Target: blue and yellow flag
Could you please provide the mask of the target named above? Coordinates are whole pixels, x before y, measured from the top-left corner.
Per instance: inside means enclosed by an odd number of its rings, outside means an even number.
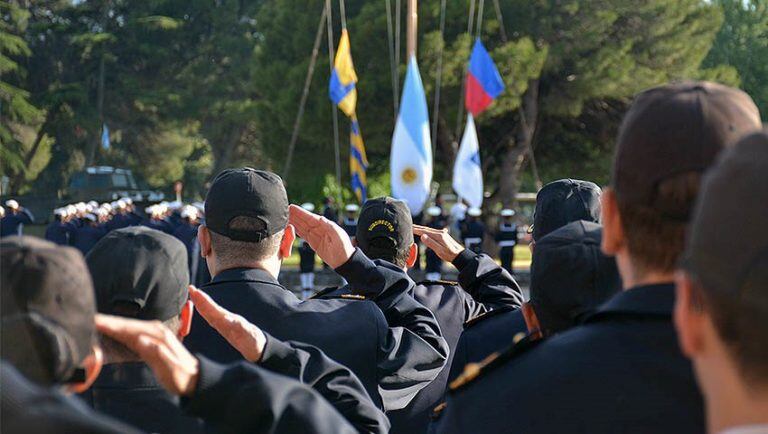
[[[341,37],[334,61],[334,65],[329,83],[329,95],[332,101],[349,117],[351,122],[350,145],[350,164],[351,186],[361,204],[367,199],[367,181],[366,172],[368,164],[364,145],[356,115],[356,106],[357,98],[356,85],[357,79],[352,60],[349,38],[347,30],[343,28]]]
[[[367,194],[367,181],[366,172],[368,165],[365,149],[356,116],[354,114],[351,118],[350,151],[350,166],[351,182],[352,188],[360,203],[366,202]]]

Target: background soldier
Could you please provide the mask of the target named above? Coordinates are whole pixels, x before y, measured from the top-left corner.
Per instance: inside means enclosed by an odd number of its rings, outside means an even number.
[[[482,214],[481,208],[473,207],[468,209],[466,219],[460,224],[461,238],[466,248],[476,253],[482,253],[482,248],[485,232],[485,225],[480,221],[480,217]]]
[[[512,209],[504,209],[500,212],[501,220],[496,237],[497,244],[500,249],[500,254],[501,266],[510,273],[514,275],[513,267],[514,259],[514,250],[518,240],[518,231],[517,226],[512,219],[515,213]]]
[[[314,289],[315,267],[315,252],[307,242],[307,241],[301,238],[299,246],[300,264],[299,263],[302,294],[302,299],[306,299],[310,297]],[[302,208],[310,212],[314,212],[315,208],[314,204],[310,203],[303,203]]]
[[[440,280],[441,276],[443,261],[432,249],[426,249],[426,269],[425,267],[426,274],[425,276],[426,280],[435,281]],[[426,226],[435,229],[442,230],[448,226],[448,219],[444,216],[440,207],[436,206],[432,206],[427,209],[428,220]]]

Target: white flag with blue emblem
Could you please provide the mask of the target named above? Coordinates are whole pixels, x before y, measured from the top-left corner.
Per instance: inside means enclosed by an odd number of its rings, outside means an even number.
[[[110,143],[109,130],[106,124],[104,122],[103,127],[101,141],[102,148],[106,150],[110,149],[111,144]]]
[[[395,198],[403,200],[408,204],[412,214],[416,215],[422,210],[429,197],[433,172],[431,144],[427,106],[424,90],[415,57],[413,55],[409,61],[400,106],[400,110],[393,135],[390,166],[392,194]]]
[[[483,182],[478,139],[472,114],[468,114],[466,126],[459,150],[454,165],[452,186],[457,195],[467,201],[471,207],[481,208],[483,200]]]

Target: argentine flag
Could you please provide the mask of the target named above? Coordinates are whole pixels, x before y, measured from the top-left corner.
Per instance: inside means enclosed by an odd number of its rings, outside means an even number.
[[[467,201],[471,207],[481,208],[483,200],[483,181],[478,138],[472,114],[470,112],[467,116],[467,123],[455,163],[453,171],[453,175],[452,186],[457,195]]]
[[[400,109],[393,135],[390,166],[392,196],[407,202],[413,216],[421,212],[429,196],[433,171],[431,145],[428,115],[426,99],[415,56],[411,56],[409,62],[402,94]]]

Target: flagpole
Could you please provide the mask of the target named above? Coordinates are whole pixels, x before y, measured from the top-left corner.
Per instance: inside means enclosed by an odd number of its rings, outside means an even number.
[[[409,58],[416,55],[417,43],[417,21],[418,17],[417,10],[418,7],[417,0],[408,0],[408,10],[407,33],[407,52]]]
[[[339,189],[337,199],[340,206],[342,205],[343,201],[341,178],[339,133],[338,126],[338,115],[336,105],[332,103],[333,132],[334,138],[335,164],[336,178]],[[334,45],[333,38],[332,15],[331,0],[326,0],[326,7],[328,12],[327,21],[328,44],[329,64],[330,72],[333,73],[334,63]]]

